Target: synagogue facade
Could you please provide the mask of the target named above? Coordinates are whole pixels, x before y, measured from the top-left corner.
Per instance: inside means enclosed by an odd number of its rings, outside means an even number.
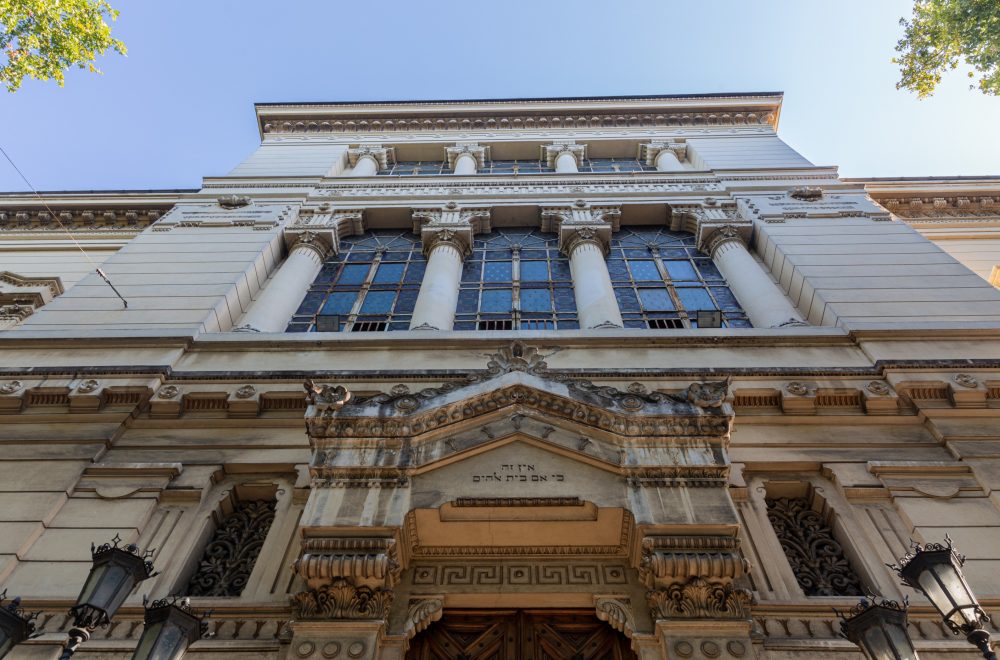
[[[189,597],[211,633],[186,652],[193,660],[670,659],[863,658],[840,634],[839,617],[868,593],[909,604],[909,632],[923,660],[980,656],[889,568],[918,543],[952,542],[966,557],[964,572],[987,613],[1000,608],[1000,385],[1000,178],[843,179],[833,165],[812,163],[778,138],[780,93],[645,97],[256,105],[261,145],[228,174],[205,177],[199,190],[0,193],[0,588],[38,614],[39,636],[15,647],[10,659],[56,659],[71,623],[67,613],[89,572],[92,547],[116,539],[148,551],[156,570],[77,651],[77,658],[129,659],[142,631],[143,598]]]

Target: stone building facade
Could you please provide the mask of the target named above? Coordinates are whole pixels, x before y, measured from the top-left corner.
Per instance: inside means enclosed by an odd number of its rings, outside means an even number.
[[[10,658],[55,658],[68,626],[66,614],[89,569],[91,544],[116,537],[152,550],[158,575],[142,583],[115,618],[77,651],[80,658],[128,658],[141,631],[142,596],[189,595],[214,634],[191,647],[188,657],[245,659],[570,658],[861,658],[857,648],[839,636],[834,608],[849,609],[866,591],[912,602],[910,632],[923,659],[977,656],[886,568],[913,540],[940,541],[947,532],[968,558],[965,572],[987,611],[1000,605],[1000,302],[1000,179],[839,179],[836,167],[813,165],[777,137],[780,93],[616,98],[257,105],[261,146],[227,175],[206,177],[198,190],[0,195],[0,583],[39,615],[41,636],[16,648]]]

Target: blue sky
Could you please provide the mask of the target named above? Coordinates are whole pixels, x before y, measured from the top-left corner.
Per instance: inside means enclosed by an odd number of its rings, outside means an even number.
[[[910,0],[766,0],[754,3],[733,0],[567,1],[560,0],[343,2],[295,0],[280,3],[251,0],[111,0],[122,12],[113,30],[129,47],[129,56],[102,58],[103,77],[72,71],[64,88],[29,80],[15,95],[0,91],[0,142],[38,189],[57,190],[199,187],[201,176],[225,174],[258,144],[252,106],[254,102],[617,95],[671,93],[785,91],[780,135],[816,164],[840,166],[842,176],[1000,175],[1000,100],[970,90],[963,74],[951,74],[934,98],[924,101],[894,88],[898,70],[889,62],[901,31],[897,19],[910,13]],[[24,185],[5,161],[0,161],[0,190],[24,190]]]

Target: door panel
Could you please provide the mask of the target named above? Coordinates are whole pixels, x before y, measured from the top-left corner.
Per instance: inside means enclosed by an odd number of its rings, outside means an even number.
[[[553,611],[539,610],[517,611],[508,610],[478,611],[447,611],[441,619],[415,638],[406,656],[407,660],[633,660],[638,657],[631,651],[629,641],[605,623],[600,621],[589,611]]]

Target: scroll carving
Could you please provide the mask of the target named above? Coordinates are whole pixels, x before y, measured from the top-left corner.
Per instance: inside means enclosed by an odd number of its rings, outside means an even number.
[[[611,596],[595,596],[595,605],[596,615],[599,620],[607,622],[613,628],[631,638],[635,628],[635,622],[628,599]]]
[[[834,538],[832,529],[819,512],[813,510],[806,498],[777,498],[767,500],[768,517],[778,538],[798,583],[807,596],[860,596],[863,592],[859,578],[853,571],[840,543]]]
[[[247,583],[275,516],[275,502],[263,500],[239,503],[233,512],[223,519],[205,550],[197,570],[189,582],[187,594],[191,596],[216,596],[235,597],[240,595]]]
[[[443,596],[438,596],[410,599],[404,631],[408,639],[423,631],[431,624],[441,619],[443,614]]]

